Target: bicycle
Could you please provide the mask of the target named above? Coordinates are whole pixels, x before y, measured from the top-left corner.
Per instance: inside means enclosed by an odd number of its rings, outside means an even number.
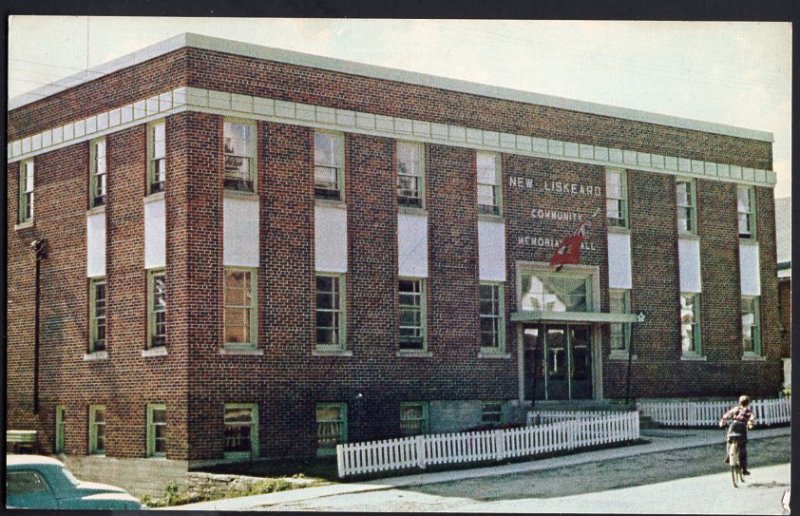
[[[744,439],[746,428],[745,424],[734,420],[729,420],[726,431],[727,460],[731,468],[732,482],[734,487],[738,489],[738,482],[744,483],[745,481],[740,459],[740,446]]]

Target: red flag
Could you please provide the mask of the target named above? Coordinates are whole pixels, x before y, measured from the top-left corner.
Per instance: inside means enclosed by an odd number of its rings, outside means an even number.
[[[596,211],[593,215],[584,220],[572,234],[563,240],[550,260],[549,267],[555,267],[556,272],[560,271],[564,264],[576,264],[580,263],[581,246],[585,233],[585,228],[598,212]]]

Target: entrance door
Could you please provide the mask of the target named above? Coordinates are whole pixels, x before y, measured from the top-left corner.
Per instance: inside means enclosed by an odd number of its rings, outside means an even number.
[[[590,399],[592,395],[591,333],[589,325],[552,325],[543,324],[523,328],[525,347],[526,396],[530,399],[562,400],[577,399]]]

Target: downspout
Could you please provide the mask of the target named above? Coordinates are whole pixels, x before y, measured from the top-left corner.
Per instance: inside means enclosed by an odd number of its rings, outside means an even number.
[[[39,326],[40,328],[40,266],[41,260],[47,257],[47,241],[44,239],[40,239],[30,242],[31,250],[34,254],[35,264],[35,301],[34,334],[34,377],[33,381],[34,385],[33,402],[33,414],[38,416],[39,410],[39,399],[40,337]]]

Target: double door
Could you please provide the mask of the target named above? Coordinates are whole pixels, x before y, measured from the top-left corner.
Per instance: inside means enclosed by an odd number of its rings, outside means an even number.
[[[591,329],[589,325],[581,324],[539,324],[523,327],[523,333],[525,348],[525,399],[557,400],[586,399],[592,398],[592,374]]]

